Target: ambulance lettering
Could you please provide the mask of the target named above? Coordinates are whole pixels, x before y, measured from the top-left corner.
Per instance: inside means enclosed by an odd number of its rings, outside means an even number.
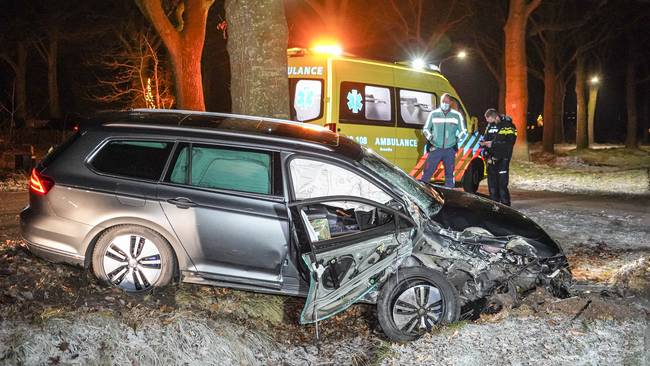
[[[321,66],[289,66],[288,69],[288,75],[295,75],[312,76],[310,75],[318,76],[322,76],[323,74],[323,69],[325,69]]]
[[[375,146],[383,146],[390,147],[388,146],[399,147],[417,147],[417,139],[403,139],[397,138],[381,137],[377,137],[375,141]]]

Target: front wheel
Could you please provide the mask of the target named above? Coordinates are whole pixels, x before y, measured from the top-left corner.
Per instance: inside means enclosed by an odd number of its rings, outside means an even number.
[[[459,297],[455,288],[441,273],[425,267],[411,267],[400,270],[388,280],[382,289],[378,299],[377,308],[379,322],[385,334],[390,340],[400,342],[410,341],[418,338],[426,332],[438,325],[450,324],[458,319],[460,310]]]
[[[124,225],[115,227],[103,233],[98,240],[94,249],[92,259],[93,271],[96,277],[109,284],[128,292],[146,292],[156,287],[163,287],[172,281],[176,261],[171,248],[165,239],[158,233],[148,228],[132,225]]]

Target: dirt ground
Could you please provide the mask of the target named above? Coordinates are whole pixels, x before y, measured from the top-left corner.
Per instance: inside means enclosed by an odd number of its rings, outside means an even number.
[[[297,325],[303,299],[263,295],[196,285],[177,284],[145,296],[130,296],[101,284],[89,273],[79,268],[48,263],[28,253],[19,235],[18,214],[28,198],[25,192],[0,192],[0,364],[154,364],[285,364],[289,365],[370,364],[618,364],[645,365],[650,343],[650,299],[647,280],[650,276],[650,229],[649,198],[593,197],[516,191],[513,199],[516,207],[541,224],[566,250],[575,275],[582,287],[569,299],[557,299],[542,291],[531,293],[517,306],[494,315],[484,315],[478,320],[465,320],[434,332],[413,343],[403,345],[390,343],[382,335],[372,306],[356,305],[339,315],[319,324],[320,340],[316,341],[314,327]]]

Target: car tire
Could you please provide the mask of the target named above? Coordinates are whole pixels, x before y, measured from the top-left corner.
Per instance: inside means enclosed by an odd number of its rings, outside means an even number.
[[[460,312],[459,296],[456,290],[443,274],[423,266],[403,268],[390,277],[380,292],[377,304],[378,319],[384,333],[390,340],[398,342],[407,342],[418,338],[435,326],[449,324],[457,320]]]
[[[479,187],[480,182],[483,176],[483,163],[480,159],[476,159],[470,163],[470,165],[465,172],[462,179],[462,185],[464,191],[472,194],[476,193]]]
[[[172,249],[168,243],[160,234],[153,230],[145,227],[133,225],[120,225],[106,231],[99,237],[93,251],[92,260],[92,267],[94,275],[101,281],[130,293],[138,293],[147,292],[157,287],[163,287],[172,281],[177,262]]]

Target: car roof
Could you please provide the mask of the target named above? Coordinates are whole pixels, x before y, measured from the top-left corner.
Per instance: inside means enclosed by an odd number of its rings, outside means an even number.
[[[281,119],[237,114],[164,109],[135,109],[127,111],[107,111],[98,113],[79,127],[83,129],[97,129],[116,128],[129,129],[181,136],[185,134],[207,138],[222,137],[238,138],[294,144],[311,147],[317,150],[327,150],[340,153],[355,160],[362,154],[360,146],[349,139],[321,126]]]

